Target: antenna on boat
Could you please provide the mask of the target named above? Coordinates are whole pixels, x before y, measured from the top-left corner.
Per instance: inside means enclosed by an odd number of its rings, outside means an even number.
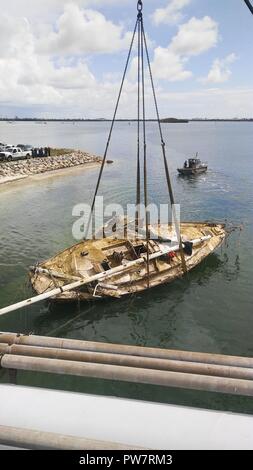
[[[148,184],[147,161],[146,121],[145,90],[145,55],[147,61],[155,107],[161,143],[164,167],[172,211],[174,221],[178,240],[183,272],[187,274],[187,269],[180,229],[180,225],[176,213],[174,195],[170,175],[166,154],[165,141],[164,141],[154,82],[144,26],[142,10],[143,10],[143,4],[142,0],[138,0],[137,5],[137,17],[124,71],[117,100],[102,163],[99,174],[91,207],[91,211],[86,230],[86,237],[93,219],[93,215],[96,199],[98,193],[112,135],[124,84],[131,56],[137,31],[138,39],[138,82],[137,135],[137,171],[136,194],[136,222],[135,220],[136,234],[138,231],[140,216],[141,188],[141,181],[140,160],[141,154],[140,150],[141,134],[141,121],[143,125],[143,171],[145,214],[146,237],[147,255],[147,268],[148,288],[149,286],[149,248],[150,236],[148,206]],[[142,114],[141,111],[141,103],[142,105]]]

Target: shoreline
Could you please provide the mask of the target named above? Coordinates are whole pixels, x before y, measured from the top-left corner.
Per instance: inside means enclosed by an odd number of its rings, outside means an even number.
[[[0,179],[0,190],[14,185],[15,184],[31,183],[37,181],[41,181],[52,178],[57,177],[62,177],[70,175],[75,173],[79,173],[82,170],[91,170],[99,167],[100,163],[93,162],[95,163],[88,163],[72,167],[55,170],[48,171],[44,173],[40,173],[32,175],[24,176],[19,176],[7,179],[4,181]]]
[[[101,157],[91,155],[85,152],[77,151],[69,154],[61,155],[54,157],[48,157],[25,160],[20,160],[9,162],[4,162],[0,163],[0,187],[4,187],[16,183],[24,183],[29,181],[45,179],[50,177],[67,175],[75,170],[82,169],[82,170],[95,168],[100,165],[102,161]]]

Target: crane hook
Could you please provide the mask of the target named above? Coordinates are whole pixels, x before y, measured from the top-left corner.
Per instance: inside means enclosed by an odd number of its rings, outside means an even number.
[[[138,0],[137,8],[138,12],[141,12],[143,8],[143,5],[142,0]]]

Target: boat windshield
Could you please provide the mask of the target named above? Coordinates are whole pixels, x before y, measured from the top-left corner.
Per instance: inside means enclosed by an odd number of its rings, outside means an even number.
[[[196,166],[201,164],[201,161],[198,159],[189,159],[189,167],[191,167]]]

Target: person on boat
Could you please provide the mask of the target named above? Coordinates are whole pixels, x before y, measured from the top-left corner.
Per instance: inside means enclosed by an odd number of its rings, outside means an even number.
[[[184,163],[184,168],[187,168],[188,166],[188,164],[187,159]]]

